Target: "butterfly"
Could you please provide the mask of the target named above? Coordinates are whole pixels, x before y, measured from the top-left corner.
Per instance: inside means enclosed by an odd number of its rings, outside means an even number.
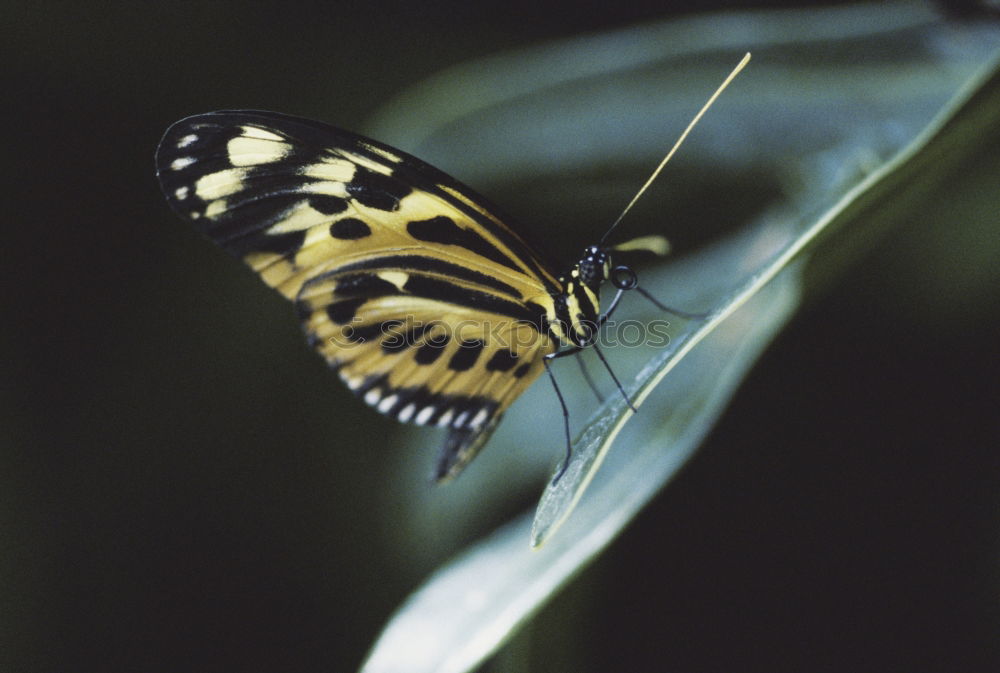
[[[475,192],[427,163],[390,146],[325,124],[278,113],[246,110],[210,112],[178,121],[166,131],[155,156],[161,189],[172,209],[233,256],[240,259],[293,304],[308,340],[356,395],[379,412],[401,421],[448,429],[433,475],[439,482],[456,476],[482,448],[509,406],[546,370],[563,411],[567,455],[563,471],[571,455],[568,411],[549,361],[593,347],[624,396],[625,392],[596,345],[599,328],[615,310],[624,291],[636,289],[662,309],[670,311],[641,288],[631,267],[613,263],[613,254],[639,249],[664,255],[667,240],[653,235],[615,246],[588,245],[574,264],[559,273],[518,234],[511,220]],[[599,293],[607,281],[618,290],[606,311],[601,311]]]
[[[221,111],[186,118],[169,127],[155,156],[162,190],[171,207],[229,253],[243,260],[269,285],[293,302],[308,339],[355,394],[380,412],[402,421],[449,429],[434,474],[439,481],[456,476],[481,449],[507,408],[548,366],[550,359],[594,346],[599,326],[609,313],[600,313],[599,290],[611,278],[620,291],[635,286],[635,274],[621,266],[613,276],[612,247],[588,246],[573,267],[558,275],[487,200],[433,167],[395,148],[321,123],[270,112]],[[619,248],[665,251],[663,239],[653,238]]]

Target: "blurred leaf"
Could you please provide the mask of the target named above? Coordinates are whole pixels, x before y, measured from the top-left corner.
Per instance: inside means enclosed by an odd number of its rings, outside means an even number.
[[[626,436],[631,450],[614,453],[595,481],[594,492],[558,536],[540,550],[529,550],[530,517],[524,515],[478,543],[429,579],[402,607],[378,641],[363,671],[469,671],[599,550],[603,548],[659,487],[656,475],[671,475],[682,465],[718,415],[744,375],[796,304],[795,280],[790,276],[772,285],[702,342],[675,370],[670,383],[639,418],[648,421]],[[663,436],[671,436],[671,444],[664,445]]]
[[[956,172],[986,134],[996,136],[1000,114],[1000,82],[995,72],[997,33],[974,25],[959,27],[933,21],[922,6],[900,2],[887,11],[872,5],[813,13],[763,14],[710,17],[720,27],[705,34],[728,36],[727,53],[732,44],[754,48],[755,59],[739,85],[752,89],[753,99],[742,100],[738,124],[727,120],[735,93],[719,103],[693,137],[698,159],[731,169],[752,166],[775,177],[786,194],[759,215],[747,214],[737,231],[672,265],[642,275],[643,286],[688,310],[709,310],[707,322],[674,321],[669,348],[651,357],[635,349],[620,356],[649,360],[627,389],[644,407],[634,418],[619,398],[609,398],[576,441],[574,459],[562,480],[544,494],[534,526],[533,541],[548,543],[534,551],[528,549],[529,518],[522,517],[475,545],[437,572],[402,606],[372,650],[363,670],[467,671],[492,652],[557,589],[598,553],[676,472],[711,427],[746,372],[798,304],[806,287],[803,280],[830,282],[925,198],[943,176]],[[664,81],[697,72],[676,89],[693,113],[726,71],[717,54],[708,58],[703,42],[667,56],[654,50],[648,63],[634,57],[615,72],[614,82],[590,81],[593,71],[572,64],[585,62],[594,40],[626,45],[655,30],[648,28],[561,44],[556,51],[542,49],[526,57],[472,64],[434,81],[427,99],[456,98],[474,71],[483,90],[518,73],[521,82],[538,75],[537,89],[527,84],[488,99],[488,106],[470,105],[465,118],[445,118],[423,136],[435,139],[422,154],[454,171],[453,158],[489,157],[479,171],[540,174],[650,151],[650,119],[663,114],[638,114],[639,124],[619,130],[626,140],[608,147],[600,134],[579,131],[602,123],[602,105],[587,98],[590,114],[565,115],[565,102],[584,81],[589,91],[646,92],[651,78]],[[488,143],[493,128],[528,127],[527,135],[553,133],[527,141],[524,153]],[[690,36],[667,39],[678,26],[655,26],[656,44],[691,45]],[[564,66],[555,78],[537,74],[553,72],[552,52]],[[406,96],[411,112],[422,105],[412,92]],[[535,445],[530,423],[520,441]],[[594,144],[569,139],[601,137]],[[509,488],[507,481],[492,475],[499,487]],[[617,435],[618,451],[607,452]]]
[[[652,363],[637,378],[629,393],[635,407],[639,407],[652,390],[684,355],[736,310],[796,261],[811,256],[810,264],[821,263],[826,274],[842,271],[859,251],[872,246],[892,226],[900,222],[900,213],[913,209],[912,201],[927,197],[930,189],[974,151],[984,136],[1000,127],[1000,70],[993,64],[985,81],[979,76],[966,87],[950,105],[902,151],[868,175],[839,199],[835,206],[806,228],[800,229],[808,221],[799,219],[796,233],[768,264],[735,294],[713,309],[711,318],[697,328],[674,339],[674,348]],[[574,444],[574,456],[563,479],[547,488],[539,505],[532,533],[532,543],[537,546],[546,541],[570,514],[621,428],[634,415],[621,398],[611,398]],[[660,437],[663,444],[671,446],[681,438],[666,433]],[[701,261],[706,268],[717,268],[710,258]],[[648,474],[635,472],[632,477],[648,479]]]

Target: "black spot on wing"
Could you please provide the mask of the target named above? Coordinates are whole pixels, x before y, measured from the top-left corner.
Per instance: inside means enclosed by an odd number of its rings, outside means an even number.
[[[510,370],[517,364],[518,360],[517,354],[505,349],[499,349],[494,354],[486,364],[487,371],[496,371],[505,372]]]
[[[390,330],[385,332],[385,337],[381,344],[382,351],[389,354],[399,353],[404,351],[411,347],[415,346],[422,341],[424,334],[433,327],[433,323],[424,325],[413,326],[406,330]]]
[[[482,340],[476,339],[462,341],[459,348],[452,357],[448,364],[448,368],[454,371],[466,371],[472,368],[478,359],[485,345]]]
[[[513,374],[515,378],[521,378],[528,373],[531,368],[531,362],[526,362],[515,369]]]
[[[367,300],[366,296],[357,298],[347,299],[331,303],[326,308],[327,315],[332,322],[339,325],[345,325],[351,322],[354,318],[358,308]]]
[[[400,201],[412,192],[411,187],[394,178],[376,173],[362,167],[358,166],[353,178],[346,188],[349,195],[361,205],[385,211],[393,211],[398,210]]]
[[[414,356],[416,363],[420,365],[430,365],[437,361],[443,353],[448,343],[449,339],[446,333],[433,335],[422,345],[418,348]]]
[[[317,211],[325,215],[333,215],[338,214],[344,211],[348,208],[347,200],[336,197],[327,195],[313,195],[308,198],[309,205]]]
[[[417,220],[409,222],[407,226],[408,233],[416,239],[421,241],[446,245],[453,245],[461,247],[480,256],[517,271],[523,273],[522,269],[512,260],[472,229],[460,227],[451,219],[445,216],[437,216],[426,220]]]
[[[348,217],[334,222],[330,227],[330,235],[334,238],[342,240],[354,240],[366,237],[371,234],[371,229],[365,222],[357,218]]]
[[[418,240],[428,242],[450,245],[459,245],[463,238],[465,231],[461,228],[451,219],[445,216],[439,216],[425,220],[417,220],[409,222],[407,226],[408,233]]]
[[[278,254],[284,256],[289,256],[301,249],[305,239],[306,231],[296,231],[280,234],[268,234],[262,231],[257,231],[250,234],[232,240],[224,246],[229,253],[239,257],[255,252],[266,252]]]

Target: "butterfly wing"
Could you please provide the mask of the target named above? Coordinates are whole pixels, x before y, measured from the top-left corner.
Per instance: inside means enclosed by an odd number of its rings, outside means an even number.
[[[505,409],[543,370],[541,356],[552,350],[550,340],[540,337],[524,308],[508,300],[495,301],[493,295],[455,282],[401,267],[371,275],[339,270],[308,281],[300,292],[299,305],[310,341],[335,366],[348,387],[381,412],[402,421],[451,428],[436,471],[438,479],[456,475],[484,443]],[[438,283],[448,283],[449,301],[440,300]],[[358,314],[348,322],[348,313],[356,302],[361,302]],[[491,307],[502,302],[507,303],[511,313],[501,313],[503,307]]]
[[[237,111],[204,114],[179,121],[166,132],[157,152],[158,176],[170,206],[230,253],[244,260],[262,279],[295,303],[310,341],[357,395],[381,412],[401,420],[450,428],[437,471],[438,479],[454,476],[480,449],[506,408],[542,371],[541,356],[557,348],[544,329],[544,316],[558,283],[537,254],[478,195],[431,166],[392,147],[322,124],[274,113]]]

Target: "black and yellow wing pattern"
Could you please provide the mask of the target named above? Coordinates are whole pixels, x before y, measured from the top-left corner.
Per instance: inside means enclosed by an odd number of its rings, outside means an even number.
[[[545,326],[561,284],[539,257],[480,196],[428,164],[386,145],[316,122],[270,112],[224,111],[185,118],[168,129],[157,151],[157,169],[162,188],[171,207],[295,304],[308,339],[355,394],[380,412],[402,421],[448,428],[448,435],[435,471],[439,481],[457,475],[484,445],[505,410],[544,369],[542,358],[560,345]]]

